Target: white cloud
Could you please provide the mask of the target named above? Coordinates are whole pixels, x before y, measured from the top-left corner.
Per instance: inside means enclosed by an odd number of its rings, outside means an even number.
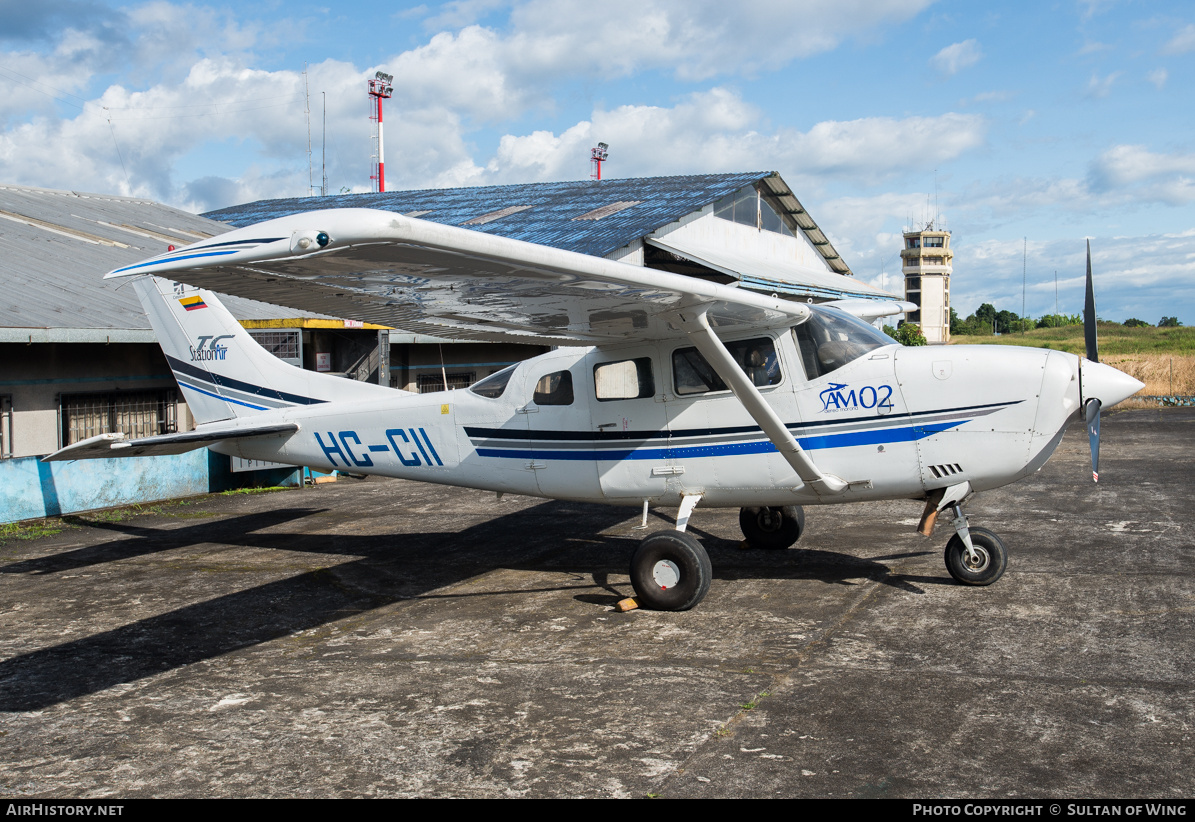
[[[1162,48],[1162,54],[1173,55],[1182,54],[1195,50],[1195,24],[1189,24],[1177,32]]]
[[[1195,231],[1186,233],[1139,236],[1096,237],[1091,240],[1098,316],[1121,321],[1133,316],[1156,324],[1163,314],[1184,317],[1195,317]],[[1022,295],[1022,245],[1020,238],[992,239],[977,243],[958,242],[957,236],[954,243],[955,257],[951,288],[953,305],[961,317],[973,312],[983,301],[1020,314]],[[1028,243],[1026,305],[1027,314],[1036,317],[1055,311],[1055,270],[1058,274],[1059,311],[1069,314],[1081,313],[1084,295],[1086,245],[1082,236],[1070,238]]]
[[[902,236],[899,232],[912,221],[919,222],[934,217],[932,201],[927,208],[926,194],[922,192],[904,193],[887,192],[870,196],[837,197],[815,203],[805,202],[814,218],[858,276],[867,278],[880,275],[882,267],[887,274],[887,286],[893,288],[899,283],[900,265],[898,254],[902,244]],[[878,278],[874,284],[881,285]]]
[[[1094,98],[1103,98],[1109,95],[1112,86],[1122,73],[1118,71],[1101,78],[1097,75],[1092,75],[1088,83],[1087,90],[1087,95]]]
[[[188,157],[210,146],[234,141],[240,145],[226,171],[206,157],[196,178],[246,176],[239,190],[255,180],[257,196],[296,196],[307,193],[306,146],[302,75],[297,72],[269,72],[247,69],[229,60],[199,60],[180,84],[160,84],[140,92],[113,85],[72,119],[39,116],[0,133],[0,161],[19,182],[54,188],[71,188],[145,196],[171,203],[196,202],[178,170]],[[336,142],[347,158],[360,157],[359,166],[367,167],[369,155],[368,125],[360,101],[365,76],[346,64],[331,61],[309,69],[313,88],[327,88],[330,123],[361,121],[360,133],[343,135]],[[315,95],[313,108],[317,113],[320,99]],[[207,208],[230,204],[206,202]],[[439,133],[444,146],[452,141]],[[209,185],[196,190],[216,191]]]
[[[1168,79],[1168,71],[1164,68],[1160,68],[1150,72],[1146,78],[1160,90],[1164,87]]]
[[[1092,190],[1118,192],[1136,199],[1161,202],[1173,205],[1183,205],[1195,201],[1195,154],[1174,153],[1170,154],[1154,153],[1139,145],[1119,145],[1102,153],[1090,166],[1088,178]]]
[[[994,91],[981,92],[968,99],[961,101],[962,105],[974,104],[997,103],[1006,102],[1011,100],[1018,95],[1014,92],[999,90],[992,90]]]
[[[329,178],[333,189],[366,181],[372,148],[362,86],[376,67],[396,74],[395,96],[386,103],[389,188],[582,177],[592,138],[614,142],[620,175],[791,166],[800,147],[802,169],[812,173],[892,173],[871,151],[900,148],[882,133],[891,128],[925,146],[914,120],[822,124],[809,131],[757,131],[765,115],[731,92],[717,87],[683,97],[672,107],[637,105],[601,109],[559,132],[508,133],[487,161],[469,141],[483,125],[502,127],[535,109],[554,110],[562,86],[604,76],[661,70],[689,80],[727,74],[746,75],[829,49],[850,38],[870,37],[924,9],[933,0],[814,0],[799,7],[781,0],[754,0],[739,5],[732,16],[712,0],[676,4],[659,0],[609,0],[595,16],[593,5],[581,0],[524,0],[510,4],[467,0],[432,10],[411,10],[430,21],[468,24],[363,69],[330,59],[309,68],[314,149],[318,150],[321,91],[326,93],[329,128]],[[4,54],[3,64],[29,78],[63,78],[60,92],[18,77],[0,106],[0,156],[15,183],[121,192],[204,208],[228,205],[217,198],[305,195],[308,177],[302,76],[297,69],[264,71],[254,49],[272,49],[303,28],[240,22],[235,13],[157,0],[115,12],[85,0],[63,0],[71,13],[31,13],[20,19],[27,43],[50,43],[46,49]],[[928,146],[934,156],[956,155],[960,141]],[[81,112],[62,117],[63,99]],[[965,125],[967,135],[982,129],[977,121]],[[112,85],[89,89],[98,77]]]
[[[977,63],[983,55],[977,40],[969,39],[943,48],[930,60],[931,65],[939,72],[946,75],[952,75]]]
[[[932,168],[982,143],[985,123],[978,115],[945,114],[938,117],[868,118],[851,121],[824,121],[803,132],[785,127],[766,134],[752,128],[762,119],[761,112],[727,89],[716,88],[687,96],[674,107],[624,106],[608,111],[595,111],[591,117],[558,134],[545,131],[503,137],[495,155],[487,164],[484,179],[489,182],[565,179],[583,176],[589,146],[600,140],[611,145],[610,174],[622,177],[704,172],[777,169],[794,179],[846,176],[855,181],[880,179]]]
[[[511,14],[511,42],[517,52],[531,55],[546,64],[621,75],[637,70],[660,68],[695,82],[730,73],[748,75],[785,66],[790,61],[831,50],[848,38],[868,37],[890,25],[909,19],[931,4],[932,0],[810,0],[799,4],[781,0],[742,0],[729,14],[725,4],[716,0],[690,0],[681,4],[664,0],[608,0],[597,7],[588,0],[530,0],[516,4]]]

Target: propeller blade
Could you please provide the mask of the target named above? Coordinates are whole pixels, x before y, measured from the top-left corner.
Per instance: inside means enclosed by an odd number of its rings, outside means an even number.
[[[1090,248],[1090,240],[1087,240],[1086,294],[1084,310],[1084,331],[1087,359],[1093,362],[1098,362],[1098,348],[1096,330],[1096,314]]]
[[[1100,399],[1092,398],[1087,401],[1084,407],[1084,415],[1087,425],[1092,462],[1093,476],[1093,481],[1098,483],[1099,444],[1100,432],[1100,412],[1102,405]]]

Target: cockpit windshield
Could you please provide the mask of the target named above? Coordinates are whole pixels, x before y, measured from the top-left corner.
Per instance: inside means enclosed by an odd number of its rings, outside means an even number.
[[[857,359],[868,352],[897,342],[863,321],[839,309],[810,304],[811,314],[807,320],[792,329],[805,369],[807,378],[812,379],[828,374]]]
[[[518,364],[503,369],[484,378],[470,386],[469,390],[480,396],[493,399],[500,398],[507,386]]]

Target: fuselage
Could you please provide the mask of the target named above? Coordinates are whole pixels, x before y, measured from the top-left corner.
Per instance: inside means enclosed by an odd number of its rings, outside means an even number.
[[[778,331],[725,339],[727,346],[818,468],[849,483],[848,490],[827,501],[805,486],[733,394],[693,356],[693,347],[675,342],[558,349],[524,362],[469,389],[418,395],[403,392],[364,401],[331,402],[271,410],[268,416],[299,423],[299,431],[287,437],[227,441],[215,447],[223,453],[353,473],[384,475],[519,494],[630,505],[676,505],[685,494],[702,494],[702,505],[732,507],[921,498],[930,491],[968,481],[976,492],[1010,483],[1042,467],[1081,406],[1080,358],[1063,352],[1001,346],[904,347],[884,344],[853,356],[811,358],[807,345],[792,332]]]

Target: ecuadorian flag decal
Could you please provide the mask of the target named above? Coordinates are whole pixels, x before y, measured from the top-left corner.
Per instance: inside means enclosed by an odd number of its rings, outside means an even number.
[[[196,295],[197,296],[188,297],[179,299],[179,303],[183,306],[186,311],[190,311],[199,309],[206,308],[206,304],[200,296]]]

